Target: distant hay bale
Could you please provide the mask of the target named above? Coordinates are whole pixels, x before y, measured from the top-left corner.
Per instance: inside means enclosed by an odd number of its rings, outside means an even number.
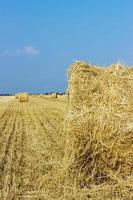
[[[29,101],[29,97],[28,93],[20,93],[19,98],[19,102],[28,102]]]
[[[133,109],[133,69],[118,66],[117,64],[107,68],[102,68],[94,66],[81,62],[77,62],[72,65],[69,71],[69,101],[68,112],[65,123],[66,139],[65,155],[63,161],[63,165],[67,175],[80,184],[88,184],[92,182],[96,184],[103,183],[110,181],[110,183],[116,183],[120,179],[126,180],[126,178],[131,177],[131,173],[133,172]]]
[[[53,93],[49,96],[52,98],[57,98],[57,93]]]
[[[15,93],[15,98],[18,99],[19,99],[20,94],[18,92],[16,95]]]

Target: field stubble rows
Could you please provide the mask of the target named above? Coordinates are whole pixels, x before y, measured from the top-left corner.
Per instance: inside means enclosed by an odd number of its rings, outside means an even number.
[[[45,188],[45,182],[46,176],[50,176],[52,171],[57,164],[61,159],[63,155],[64,140],[60,138],[62,138],[63,130],[62,125],[66,108],[66,103],[63,101],[42,99],[31,97],[30,102],[24,103],[19,103],[16,99],[10,101],[0,102],[0,199],[5,200],[15,200],[19,199],[23,200],[30,199],[45,199],[45,192],[43,192],[43,188]]]

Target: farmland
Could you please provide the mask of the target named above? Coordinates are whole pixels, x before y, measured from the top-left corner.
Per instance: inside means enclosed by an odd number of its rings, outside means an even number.
[[[45,199],[42,188],[45,188],[44,184],[46,177],[48,173],[50,174],[53,169],[62,158],[63,154],[64,141],[65,137],[63,137],[63,121],[66,110],[66,102],[63,100],[49,99],[45,99],[37,97],[31,97],[29,102],[25,103],[21,103],[14,97],[2,97],[0,100],[0,199],[3,200],[28,199]]]
[[[29,95],[26,93],[21,93],[15,96],[9,97],[1,97],[0,100],[0,200],[26,200],[30,199],[35,200],[94,200],[132,200],[133,198],[133,136],[133,103],[132,99],[133,89],[133,70],[120,64],[114,64],[106,68],[102,68],[90,65],[83,62],[76,62],[70,67],[69,74],[69,82],[67,94],[58,96],[55,92],[51,95]]]

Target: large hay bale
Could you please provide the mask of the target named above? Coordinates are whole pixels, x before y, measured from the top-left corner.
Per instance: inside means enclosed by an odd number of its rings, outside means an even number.
[[[28,102],[29,101],[29,97],[28,93],[20,93],[19,98],[19,102]]]
[[[16,95],[15,93],[15,98],[18,99],[19,99],[20,94],[18,92]]]
[[[84,185],[92,182],[96,184],[102,183],[108,181],[114,182],[120,180],[119,178],[125,179],[130,176],[133,169],[133,70],[122,66],[114,65],[108,68],[100,68],[81,62],[77,62],[71,66],[69,73],[70,80],[69,83],[69,101],[68,112],[65,123],[66,137],[65,157],[64,155],[63,165],[67,175],[81,184],[85,183]]]
[[[57,98],[57,93],[53,93],[49,96],[52,98]]]

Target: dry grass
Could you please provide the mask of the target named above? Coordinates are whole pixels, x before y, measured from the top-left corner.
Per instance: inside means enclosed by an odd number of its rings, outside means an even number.
[[[64,180],[69,187],[69,183],[76,185],[76,188],[87,190],[90,198],[97,199],[132,199],[133,195],[133,179],[132,175],[133,169],[133,94],[133,71],[119,64],[113,65],[105,69],[94,66],[92,66],[82,62],[77,62],[71,66],[69,73],[70,78],[69,87],[69,106],[65,124],[66,134],[66,148],[63,162],[64,174]],[[89,193],[90,190],[94,191]]]
[[[58,93],[57,98],[58,100],[67,102],[68,100],[68,96],[63,94],[64,95],[59,95]]]
[[[29,101],[29,97],[28,93],[20,93],[18,99],[19,97],[19,102],[28,102]]]
[[[133,159],[133,102],[132,98],[133,86],[132,70],[119,65],[113,65],[107,69],[103,69],[83,63],[79,62],[71,66],[69,73],[70,80],[69,82],[68,95],[62,97],[58,95],[56,99],[44,95],[44,98],[38,98],[40,95],[30,97],[29,103],[20,104],[18,101],[12,99],[0,103],[0,200],[26,200],[30,199],[35,200],[116,200],[133,200],[133,179],[132,175],[133,169],[132,167]]]
[[[63,159],[47,177],[46,175],[45,186],[44,185],[45,191],[41,191],[43,196],[45,194],[46,199],[71,200],[89,200],[87,199],[96,200],[124,200],[133,199],[133,152],[133,103],[132,99],[133,89],[133,70],[125,67],[119,64],[110,65],[106,70],[95,66],[91,66],[85,63],[79,62],[71,66],[69,73],[70,80],[68,93],[69,97],[68,112],[65,121],[65,130],[64,134],[66,139],[66,144]]]
[[[28,93],[16,93],[15,96],[15,98],[19,100],[19,102],[28,102],[29,101],[29,97]]]
[[[54,172],[57,165],[61,162],[63,155],[63,150],[65,143],[65,138],[63,134],[63,122],[66,109],[66,104],[62,101],[55,101],[51,99],[46,99],[35,97],[31,97],[29,104],[20,104],[19,101],[15,101],[13,98],[9,101],[4,101],[7,103],[0,103],[0,200],[14,200],[19,199],[24,200],[33,199],[46,199],[45,188],[49,189],[45,184]]]

